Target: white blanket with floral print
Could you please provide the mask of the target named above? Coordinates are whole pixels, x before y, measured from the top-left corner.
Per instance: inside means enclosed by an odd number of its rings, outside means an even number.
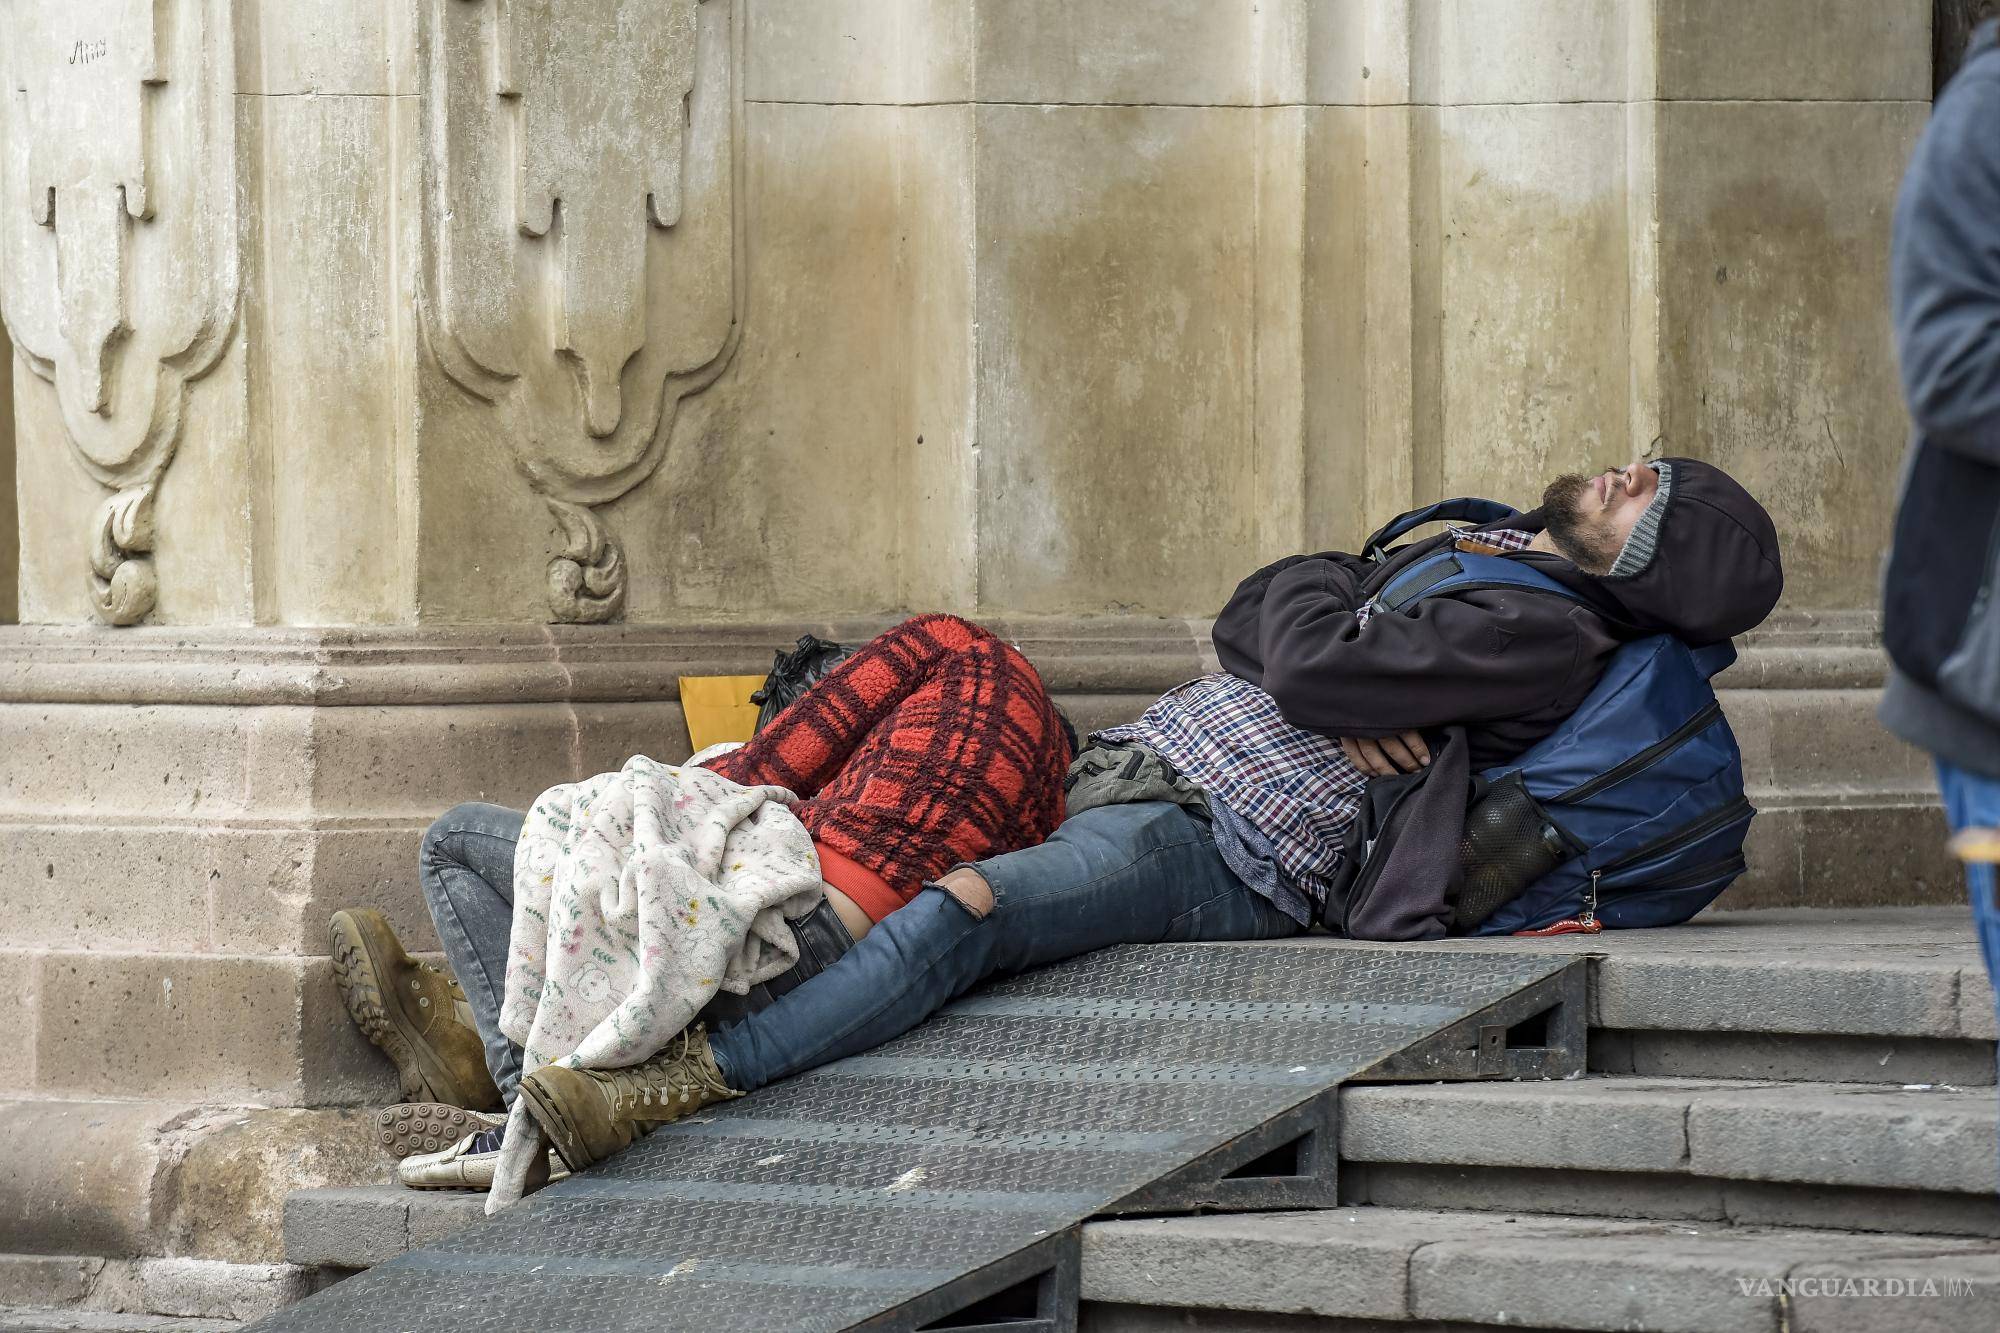
[[[737,785],[703,768],[668,765],[635,755],[620,771],[548,789],[528,812],[516,851],[512,933],[500,1030],[523,1047],[525,1071],[559,1062],[575,1068],[615,1068],[641,1062],[665,1048],[721,988],[739,994],[793,966],[799,947],[786,919],[811,911],[823,894],[816,852],[783,787]]]

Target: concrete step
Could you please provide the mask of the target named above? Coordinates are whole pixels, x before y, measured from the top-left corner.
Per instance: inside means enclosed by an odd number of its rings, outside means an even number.
[[[1992,1089],[1595,1076],[1567,1082],[1348,1087],[1341,1096],[1342,1201],[1383,1205],[1577,1212],[1604,1215],[1791,1224],[1857,1230],[2000,1236],[1996,1134],[2000,1113]]]
[[[44,1309],[0,1307],[0,1333],[233,1333],[244,1326],[237,1322],[147,1315],[94,1313]]]
[[[1963,906],[1835,910],[1789,909],[1708,912],[1680,927],[1539,938],[1450,939],[1422,946],[1446,950],[1545,951],[1592,958],[1591,1028],[1619,1032],[1760,1034],[1778,1037],[1910,1039],[1951,1044],[1928,1052],[1962,1061],[1986,1050],[1985,1081],[1991,1082],[1991,1045],[2000,1034],[1993,993]],[[1290,947],[1367,950],[1400,946],[1317,938],[1293,942]],[[1900,1081],[1948,1081],[1935,1077]]]
[[[1096,1333],[1154,1333],[1190,1329],[1325,1330],[1327,1319],[1358,1321],[1330,1327],[1375,1329],[1403,1325],[1591,1330],[1644,1329],[1667,1333],[1985,1333],[2000,1325],[2000,1255],[1986,1242],[1780,1228],[1628,1222],[1559,1217],[1363,1207],[1317,1212],[1099,1222],[1085,1230],[1083,1260],[1084,1328]]]
[[[109,1258],[97,1256],[0,1253],[0,1333],[21,1329],[197,1330],[234,1328],[301,1300],[326,1285],[330,1275],[293,1265],[159,1257]]]

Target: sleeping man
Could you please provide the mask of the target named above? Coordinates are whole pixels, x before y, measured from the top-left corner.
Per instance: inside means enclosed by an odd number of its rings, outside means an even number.
[[[1665,631],[1700,646],[1750,630],[1773,609],[1783,584],[1775,529],[1763,508],[1725,472],[1695,459],[1668,459],[1552,481],[1537,511],[1367,555],[1333,552],[1287,557],[1241,582],[1213,628],[1221,671],[1169,690],[1135,723],[1094,734],[1068,767],[1063,821],[1051,830],[1009,811],[1050,808],[1031,788],[1057,783],[1062,741],[998,763],[1009,785],[993,788],[991,720],[924,729],[928,752],[971,756],[932,789],[879,793],[884,813],[841,856],[850,862],[922,839],[939,790],[1010,830],[977,856],[933,848],[918,883],[889,883],[885,907],[794,985],[741,1015],[714,1015],[645,1063],[613,1071],[547,1066],[522,1076],[479,985],[467,1006],[505,1100],[519,1096],[570,1170],[604,1159],[656,1125],[891,1040],[980,982],[1122,943],[1271,939],[1305,931],[1319,914],[1366,780],[1428,765],[1443,727],[1463,727],[1473,770],[1510,760],[1556,729],[1590,691],[1621,642]],[[1577,596],[1519,587],[1472,587],[1384,611],[1375,600],[1403,569],[1449,545],[1529,563]],[[497,1143],[491,1133],[404,1162],[401,1177],[411,1185],[479,1187],[490,1182]],[[782,714],[778,722],[814,733],[835,729],[863,651]],[[455,947],[450,905],[428,895],[454,971],[505,969],[506,935],[473,954]],[[477,1042],[458,1018],[434,1018],[416,1043],[475,1050]],[[760,740],[716,764],[734,780],[779,780],[754,763]],[[504,881],[512,850],[493,844],[486,875]],[[1029,719],[1053,718],[1044,697],[1014,704]],[[423,1021],[410,1012],[395,1031],[406,1049]],[[418,1061],[383,1043],[407,1070]],[[393,982],[371,993],[401,996]]]

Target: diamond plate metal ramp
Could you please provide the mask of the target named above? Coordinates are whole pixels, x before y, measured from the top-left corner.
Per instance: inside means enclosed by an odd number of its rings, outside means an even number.
[[[1334,950],[1296,943],[1122,947],[978,990],[896,1041],[666,1127],[599,1167],[553,1186],[504,1213],[361,1274],[256,1326],[267,1330],[580,1330],[981,1330],[1062,1333],[1075,1328],[1080,1223],[1102,1213],[1333,1205],[1335,1088],[1353,1077],[1493,1077],[1518,1067],[1549,1075],[1582,1069],[1582,965],[1557,956],[1411,950]],[[1509,1057],[1509,1032],[1541,1044]],[[1415,1048],[1430,1054],[1399,1067],[1392,1057]]]

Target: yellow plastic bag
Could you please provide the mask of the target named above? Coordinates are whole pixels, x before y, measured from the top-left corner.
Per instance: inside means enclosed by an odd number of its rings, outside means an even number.
[[[764,676],[734,675],[730,676],[679,676],[680,696],[692,748],[697,752],[713,744],[732,741],[746,742],[754,735],[759,709],[749,696],[764,685]]]

